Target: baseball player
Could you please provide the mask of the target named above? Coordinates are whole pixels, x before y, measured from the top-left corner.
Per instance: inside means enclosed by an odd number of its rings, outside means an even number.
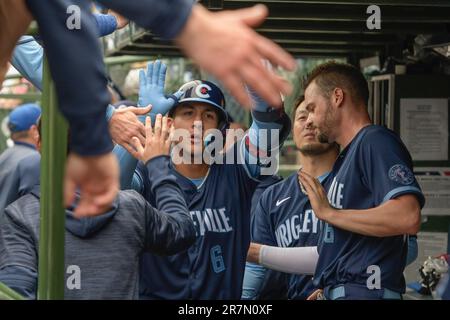
[[[166,117],[158,119],[153,129],[148,120],[146,124],[146,143],[137,150],[137,157],[148,165],[157,168],[149,179],[156,201],[156,207],[152,207],[142,196],[131,190],[120,191],[111,208],[100,216],[77,219],[73,215],[74,207],[68,208],[65,213],[66,218],[65,231],[65,267],[66,271],[65,288],[65,299],[137,299],[139,295],[139,258],[145,250],[167,256],[184,250],[195,241],[195,230],[180,188],[174,176],[169,171],[169,150],[170,146],[168,121]],[[39,252],[39,211],[40,195],[39,176],[28,194],[16,201],[5,209],[5,215],[0,226],[0,281],[30,299],[36,298],[37,289]],[[40,159],[28,157],[27,165],[30,172],[39,171]]]
[[[167,258],[149,254],[144,256],[141,262],[141,298],[148,299],[240,299],[244,268],[250,237],[249,233],[251,198],[263,170],[278,151],[279,145],[286,137],[290,130],[290,120],[282,109],[273,109],[258,99],[253,111],[253,122],[248,134],[224,154],[220,152],[215,153],[220,157],[227,157],[228,161],[218,161],[211,164],[206,163],[203,157],[199,163],[172,163],[171,169],[182,189],[197,231],[197,240],[187,251]],[[140,106],[153,105],[152,114],[169,112],[175,129],[186,129],[189,133],[187,141],[177,142],[174,146],[192,147],[193,151],[189,152],[188,156],[194,157],[198,152],[202,153],[208,145],[209,139],[206,134],[208,129],[219,129],[224,137],[228,123],[223,92],[214,84],[207,81],[196,80],[184,84],[176,95],[166,98],[163,93],[166,66],[159,61],[148,65],[147,74],[141,71],[141,83],[139,101]],[[125,153],[119,154],[119,162],[128,162],[129,172],[125,174],[124,185],[130,185],[143,194],[151,204],[154,200],[154,195],[148,184],[148,171],[154,170],[150,167],[145,168],[142,163],[138,164],[136,174],[130,156]],[[264,145],[258,141],[258,132],[262,129],[279,132],[279,141],[269,141]],[[204,129],[200,134],[194,131],[199,125]],[[234,154],[230,161],[230,152]],[[272,155],[266,155],[270,151]]]
[[[317,245],[321,228],[321,223],[314,213],[306,195],[302,190],[298,182],[298,176],[296,172],[283,181],[268,188],[261,197],[251,221],[252,242],[262,245],[284,247],[305,247]],[[295,104],[293,116],[293,135],[294,141],[301,155],[301,169],[316,177],[320,180],[324,179],[329,172],[339,152],[339,147],[334,143],[319,143],[313,127],[305,125],[308,114],[301,96]],[[268,269],[250,262],[246,266],[242,299],[254,299],[258,297]],[[311,275],[289,274],[287,280],[288,285],[287,292],[287,299],[306,299],[312,292],[314,288],[311,279]],[[252,247],[249,252],[253,251]]]
[[[314,277],[314,285],[323,290],[326,299],[400,299],[405,290],[405,282],[403,273],[406,261],[407,243],[405,235],[418,233],[420,225],[420,213],[425,200],[413,173],[411,156],[399,137],[393,132],[381,126],[372,125],[367,111],[368,93],[367,82],[359,70],[350,65],[331,62],[316,67],[305,82],[305,105],[308,112],[307,125],[317,128],[319,142],[337,143],[343,148],[330,173],[323,183],[324,187],[313,177],[302,170],[299,174],[299,180],[307,193],[313,210],[318,218],[324,221],[323,237],[318,247],[319,256]]]

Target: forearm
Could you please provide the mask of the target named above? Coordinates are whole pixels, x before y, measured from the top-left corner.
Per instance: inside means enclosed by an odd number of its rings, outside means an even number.
[[[120,186],[121,190],[131,189],[133,179],[138,161],[138,160],[131,155],[126,149],[121,146],[117,144],[114,148],[113,152],[116,156],[119,164],[120,170]],[[142,188],[138,190],[134,189],[139,192]]]
[[[176,181],[176,177],[169,173],[169,156],[160,156],[150,160],[146,165],[148,170],[149,177],[152,192],[155,196],[157,211],[153,211],[157,214],[150,222],[149,230],[153,230],[147,235],[152,239],[147,242],[151,245],[150,249],[160,254],[174,254],[189,247],[195,241],[195,229],[182,192]]]
[[[313,274],[315,271],[319,255],[318,256],[317,247],[298,247],[286,248],[262,245],[260,249],[258,263],[264,267],[278,271],[295,274]]]
[[[95,19],[97,24],[98,33],[99,37],[102,37],[110,34],[114,32],[117,28],[117,21],[115,17],[111,15],[107,14],[94,14]]]
[[[255,300],[259,294],[266,275],[266,269],[258,264],[247,262],[245,268],[241,299],[246,300]]]
[[[159,0],[130,0],[126,1],[118,0],[99,0],[99,2],[119,13],[129,19],[134,21],[140,26],[147,29],[164,38],[168,39],[172,39],[179,35],[185,26],[191,13],[194,1],[190,0],[167,0],[163,1]]]
[[[11,64],[18,70],[20,74],[33,84],[37,89],[42,90],[42,72],[44,51],[41,45],[31,36],[22,36],[14,50],[11,60]],[[106,14],[94,14],[98,30],[99,36],[105,36],[115,31],[117,26],[116,20],[114,16]]]
[[[42,46],[37,43],[32,36],[22,36],[14,50],[11,60],[11,64],[16,68],[18,72],[40,90],[42,90],[42,76],[43,56],[44,54]]]
[[[285,113],[277,110],[267,111],[268,112],[257,111],[253,111],[253,122],[248,132],[248,136],[244,139],[245,143],[244,148],[244,154],[245,164],[252,177],[257,177],[260,175],[272,175],[276,173],[277,165],[277,158],[280,147],[287,137],[290,131],[290,121]]]
[[[400,198],[392,199],[377,207],[364,210],[330,210],[330,214],[325,217],[325,221],[332,225],[342,229],[368,236],[384,237],[408,234],[416,234],[420,226],[420,207],[418,202],[413,195],[405,195]]]
[[[81,21],[83,28],[76,30],[70,30],[65,27],[67,16],[64,2],[56,1],[47,2],[44,7],[40,0],[28,0],[27,5],[38,23],[45,46],[51,72],[57,92],[60,110],[67,119],[73,133],[71,137],[71,148],[74,153],[84,156],[102,155],[111,151],[113,147],[104,113],[111,97],[106,87],[107,83],[102,55],[97,42],[97,29],[94,18],[90,12],[90,2],[85,0],[76,2],[81,10]],[[80,48],[75,55],[73,52],[73,48]]]

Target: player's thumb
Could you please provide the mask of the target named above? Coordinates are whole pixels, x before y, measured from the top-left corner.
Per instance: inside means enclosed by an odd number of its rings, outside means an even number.
[[[131,109],[130,109],[134,114],[139,115],[144,115],[148,114],[151,110],[152,109],[152,105],[149,105],[145,107],[131,107]]]
[[[238,19],[239,19],[245,24],[251,27],[256,27],[262,24],[265,19],[268,15],[268,9],[265,5],[259,4],[256,5],[252,7],[236,10],[235,13],[238,14]]]

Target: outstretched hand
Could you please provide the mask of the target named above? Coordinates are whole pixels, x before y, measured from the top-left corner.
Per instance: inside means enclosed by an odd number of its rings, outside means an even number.
[[[200,5],[194,5],[191,16],[182,31],[175,40],[176,44],[199,66],[222,82],[239,103],[245,107],[251,107],[251,100],[245,89],[244,85],[251,87],[270,105],[276,107],[281,105],[280,93],[287,95],[291,92],[292,88],[290,84],[270,71],[260,61],[266,59],[274,65],[280,66],[285,69],[293,71],[296,65],[294,58],[279,46],[273,42],[255,32],[252,28],[262,24],[268,14],[267,6],[259,5],[248,8],[230,11],[210,12]]]
[[[330,216],[335,209],[330,204],[328,200],[327,195],[323,187],[319,181],[302,170],[300,170],[298,174],[299,183],[303,186],[307,194],[311,204],[313,210],[315,215],[320,219],[327,222]]]
[[[131,150],[131,154],[136,158],[144,163],[158,156],[165,155],[169,155],[172,136],[173,126],[171,126],[170,119],[166,116],[163,117],[160,113],[156,117],[154,128],[152,128],[151,119],[150,117],[146,117],[145,124],[145,128],[146,138],[143,146],[137,137],[133,137],[132,142],[134,146],[134,150]]]
[[[146,106],[150,104],[153,105],[152,114],[160,114],[165,115],[177,102],[182,93],[178,92],[171,96],[167,97],[165,96],[164,91],[165,82],[167,66],[159,60],[155,60],[157,61],[148,63],[146,73],[143,68],[139,73],[139,95],[138,106]]]

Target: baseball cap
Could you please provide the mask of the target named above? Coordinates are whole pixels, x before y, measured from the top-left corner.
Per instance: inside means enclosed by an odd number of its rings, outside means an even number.
[[[41,110],[39,106],[35,104],[30,103],[28,104],[21,105],[17,107],[9,114],[8,127],[11,132],[16,132],[29,130],[31,126],[37,124],[37,121],[41,114]]]
[[[178,105],[184,102],[200,102],[208,104],[215,107],[218,111],[220,115],[222,121],[228,122],[228,114],[225,109],[225,98],[220,88],[213,83],[209,81],[201,80],[194,80],[184,84],[179,90],[183,92],[181,96],[178,101]],[[173,111],[174,109],[170,110]]]

